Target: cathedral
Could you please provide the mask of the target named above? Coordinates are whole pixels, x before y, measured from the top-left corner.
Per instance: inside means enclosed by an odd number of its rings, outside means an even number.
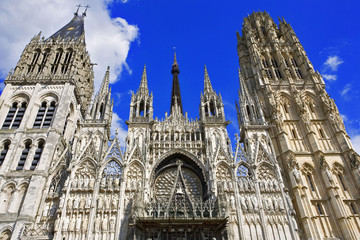
[[[82,14],[76,13],[69,23],[47,38],[38,34],[26,45],[15,68],[7,75],[0,102],[0,239],[109,240],[121,239],[168,240],[221,240],[291,240],[355,240],[360,238],[360,157],[353,149],[334,101],[327,94],[322,76],[314,69],[290,24],[280,18],[278,26],[267,12],[255,12],[243,20],[242,34],[237,33],[237,48],[239,59],[239,87],[239,97],[235,104],[240,128],[233,146],[230,140],[222,97],[213,89],[207,69],[204,69],[204,85],[199,104],[199,117],[192,121],[183,110],[180,86],[180,68],[175,55],[171,70],[172,86],[169,113],[161,120],[153,115],[153,95],[149,89],[145,66],[137,90],[132,95],[127,123],[128,131],[124,148],[120,146],[117,134],[112,138],[110,132],[113,104],[109,82],[109,68],[105,73],[100,89],[95,94],[93,66],[86,48],[84,26],[86,11]]]

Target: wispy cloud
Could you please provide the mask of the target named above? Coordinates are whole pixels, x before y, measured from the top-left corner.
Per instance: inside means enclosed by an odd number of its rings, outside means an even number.
[[[354,149],[357,153],[360,153],[360,135],[356,135],[352,137],[351,141],[353,145]]]
[[[345,62],[337,55],[331,55],[333,56],[328,56],[327,60],[324,62],[322,70],[322,75],[324,79],[330,82],[338,80],[337,79],[336,71],[338,70],[339,65],[340,65]]]
[[[337,75],[333,74],[322,74],[323,78],[328,81],[336,81],[337,79]]]
[[[340,64],[341,64],[345,61],[343,61],[337,56],[329,56],[324,64],[324,65],[326,68],[330,68],[333,71],[337,71]]]
[[[94,66],[95,74],[95,86],[97,89],[100,85],[107,67],[110,66],[111,72],[110,76],[112,84],[119,79],[119,75],[123,70],[128,71],[131,75],[131,71],[126,63],[127,56],[132,42],[134,42],[139,35],[139,30],[137,26],[130,24],[123,18],[111,18],[108,8],[115,0],[79,0],[75,2],[72,0],[55,1],[51,0],[2,0],[0,3],[0,29],[1,33],[0,40],[0,78],[4,78],[12,67],[14,68],[25,45],[28,44],[32,37],[41,31],[46,38],[54,33],[70,21],[73,13],[76,9],[75,5],[79,2],[82,6],[88,4],[92,7],[88,10],[85,22],[85,29],[87,48],[91,55],[91,61],[98,64]]]
[[[347,83],[349,84],[346,84],[342,90],[341,89],[340,94],[343,98],[348,99],[349,99],[348,93],[351,89],[351,83]]]

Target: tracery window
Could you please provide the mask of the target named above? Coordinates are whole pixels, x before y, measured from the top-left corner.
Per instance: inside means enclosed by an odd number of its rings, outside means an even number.
[[[250,173],[248,168],[245,165],[241,164],[238,168],[237,173],[237,177],[239,178],[246,177],[250,177]]]
[[[282,79],[282,75],[280,70],[279,67],[279,66],[275,58],[272,58],[271,60],[273,68],[274,66],[274,71],[276,76],[278,79]]]
[[[27,103],[25,101],[20,103],[16,102],[13,103],[11,108],[10,108],[6,118],[3,124],[2,129],[15,129],[19,128],[21,122],[27,107]]]
[[[313,183],[312,178],[310,174],[305,175],[307,176],[307,179],[311,190],[314,191],[315,191],[315,189]]]
[[[1,149],[0,156],[0,166],[2,165],[4,161],[6,156],[9,149],[10,143],[12,143],[8,140],[6,140],[3,144],[2,151]]]
[[[324,212],[321,204],[319,203],[317,203],[316,206],[317,206],[318,214],[320,215],[324,215]]]
[[[120,178],[122,174],[121,167],[116,161],[110,161],[104,169],[103,173],[103,177],[110,178],[114,178],[112,179],[119,178]]]
[[[30,170],[34,170],[37,167],[38,163],[40,160],[43,150],[44,146],[44,142],[42,141],[41,140],[38,144],[38,146],[36,150],[35,149],[35,154],[32,162],[30,168]]]
[[[23,150],[22,151],[16,170],[21,170],[23,169],[27,158],[31,147],[31,141],[27,140],[29,141],[26,141],[24,145],[25,145]]]
[[[267,78],[272,79],[273,77],[271,70],[270,69],[269,70],[270,66],[267,60],[266,59],[262,59],[262,64],[265,69],[265,73],[267,77]]]
[[[51,124],[53,119],[56,107],[56,105],[55,101],[50,101],[52,102],[48,103],[45,101],[43,101],[39,109],[34,123],[33,128],[46,128],[50,127]]]

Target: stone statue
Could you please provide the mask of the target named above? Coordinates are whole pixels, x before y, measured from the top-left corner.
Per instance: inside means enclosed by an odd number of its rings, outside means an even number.
[[[67,217],[65,217],[62,228],[63,231],[67,231],[68,230],[69,222],[69,218]]]
[[[256,196],[252,196],[252,205],[253,203],[254,210],[258,210],[258,202]]]
[[[284,210],[284,206],[283,202],[281,198],[278,198],[278,202],[279,210],[282,211]]]
[[[91,206],[92,201],[92,197],[90,196],[88,196],[86,200],[85,208],[90,208]]]
[[[81,215],[78,215],[76,223],[76,231],[80,231],[81,229]]]
[[[80,209],[83,209],[85,206],[86,200],[84,196],[82,196],[80,202]]]
[[[116,209],[117,207],[118,200],[117,196],[114,196],[112,199],[112,209]]]
[[[84,181],[84,187],[86,190],[89,186],[89,178],[85,178]]]
[[[107,214],[105,214],[102,221],[101,228],[102,226],[102,231],[107,231],[108,229],[108,218]]]
[[[78,209],[79,205],[79,197],[76,195],[74,198],[73,207],[74,209]]]
[[[114,217],[111,217],[110,222],[110,231],[113,232],[115,231],[115,221]]]
[[[230,202],[231,210],[235,210],[236,208],[235,203],[235,199],[233,195],[231,195],[230,200]]]
[[[91,188],[93,188],[95,183],[95,179],[91,178],[89,184],[89,188],[93,189]]]
[[[76,222],[75,215],[73,215],[70,221],[68,230],[70,231],[74,231],[75,229],[75,224]]]
[[[86,233],[87,229],[88,221],[87,215],[84,215],[84,217],[82,223],[81,231],[84,233]]]
[[[97,205],[98,209],[102,209],[103,207],[103,200],[101,196],[99,196],[97,201]]]
[[[96,233],[99,233],[100,232],[100,228],[101,224],[100,214],[97,214],[94,224],[94,229]]]
[[[297,183],[300,183],[300,173],[296,166],[294,166],[293,171],[293,175]]]
[[[63,194],[60,199],[59,204],[59,208],[62,208],[64,204],[65,199],[65,195]]]

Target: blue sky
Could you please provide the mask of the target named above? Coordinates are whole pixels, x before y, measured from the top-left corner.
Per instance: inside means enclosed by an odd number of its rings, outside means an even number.
[[[336,1],[231,1],[176,0],[170,1],[161,0],[151,1],[132,0],[124,1],[97,1],[103,2],[101,6],[95,1],[80,1],[85,3],[89,2],[93,6],[89,10],[85,25],[87,34],[91,34],[95,27],[93,20],[104,13],[111,17],[106,20],[97,20],[98,25],[107,26],[107,21],[123,26],[118,32],[125,35],[125,45],[114,42],[110,44],[96,40],[98,45],[108,45],[120,52],[125,51],[121,58],[114,57],[111,63],[107,63],[111,57],[99,57],[89,49],[91,56],[95,56],[98,65],[94,68],[98,76],[104,75],[106,64],[119,68],[113,75],[112,93],[115,99],[116,125],[126,129],[125,121],[129,115],[130,91],[137,91],[144,64],[146,64],[149,88],[154,94],[154,110],[155,116],[162,118],[167,110],[169,112],[172,76],[170,72],[173,59],[173,47],[176,47],[177,56],[180,69],[180,85],[184,110],[193,118],[197,117],[203,83],[204,65],[206,64],[214,89],[222,94],[225,106],[226,118],[233,122],[228,127],[231,141],[238,128],[234,103],[237,99],[238,79],[237,69],[239,65],[236,47],[236,31],[241,32],[243,18],[255,11],[266,10],[278,24],[277,16],[283,16],[293,27],[316,70],[326,76],[327,91],[335,100],[340,112],[344,117],[346,127],[356,146],[360,147],[360,72],[359,68],[360,38],[357,1],[347,1],[347,3]],[[71,19],[75,3],[67,0],[68,6],[62,6],[61,17],[49,23],[42,21],[40,16],[33,31],[22,37],[26,43],[38,32],[37,28],[49,35],[64,25]],[[10,65],[14,67],[25,44],[17,44],[18,54]],[[4,5],[11,0],[0,3],[0,10],[11,12],[12,8]],[[30,7],[18,10],[13,5],[14,11],[31,11]],[[87,41],[90,46],[94,37],[88,37]],[[38,2],[40,7],[47,7],[36,0],[32,6]],[[9,38],[9,34],[3,33],[2,38]],[[97,77],[97,83],[103,80]],[[4,28],[9,28],[10,21]],[[49,1],[52,7],[55,3]],[[48,27],[44,24],[56,26]],[[21,3],[26,1],[16,0]]]

